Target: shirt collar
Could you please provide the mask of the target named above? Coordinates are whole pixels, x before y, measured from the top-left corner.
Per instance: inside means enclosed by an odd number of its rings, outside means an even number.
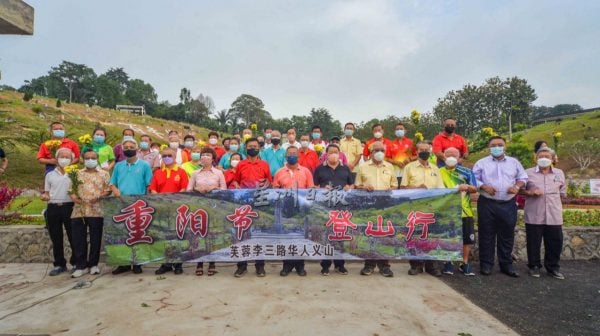
[[[539,173],[540,172],[540,168],[537,164],[534,169],[535,173]],[[550,173],[553,173],[553,168],[554,167],[550,166]]]

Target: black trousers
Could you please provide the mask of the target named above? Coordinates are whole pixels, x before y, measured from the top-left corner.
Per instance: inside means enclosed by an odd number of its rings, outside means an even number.
[[[289,268],[290,270],[296,268],[299,272],[299,270],[304,269],[305,265],[305,261],[303,260],[283,260],[283,268]]]
[[[264,268],[265,262],[264,260],[263,260],[255,260],[255,267],[263,266]],[[237,265],[238,267],[245,266],[247,267],[247,261],[241,261],[243,262],[238,262]]]
[[[328,268],[331,266],[332,262],[332,260],[328,259],[326,260],[322,260],[320,263],[321,267],[324,268]],[[345,261],[343,260],[333,260],[334,267],[343,267],[345,263]]]
[[[364,266],[367,267],[374,269],[376,266],[381,270],[383,270],[385,268],[389,268],[390,266],[389,261],[387,260],[378,260],[368,259],[364,261]]]
[[[78,269],[83,269],[90,267],[97,266],[99,262],[103,228],[103,217],[85,217],[83,218],[74,218],[71,223],[71,227],[73,238],[73,253],[75,257],[76,267]],[[88,252],[88,231],[89,233],[89,255]]]
[[[478,200],[477,208],[478,212],[478,222],[479,228],[478,233],[479,247],[480,267],[490,269],[494,267],[494,251],[497,244],[497,251],[498,259],[501,270],[507,270],[512,264],[512,253],[514,242],[514,231],[517,220],[517,208],[516,201],[512,200],[504,202],[498,202],[481,196]]]
[[[414,269],[423,269],[423,266],[424,267],[426,271],[433,271],[437,269],[438,267],[437,268],[438,263],[431,260],[424,260],[426,261],[420,260],[409,260],[410,267]]]
[[[543,238],[545,252],[544,255],[544,266],[548,272],[553,271],[558,272],[560,269],[559,262],[562,251],[563,243],[563,234],[561,225],[548,225],[526,224],[526,236],[528,263],[528,268],[538,267],[542,267],[540,254],[542,240]]]
[[[71,216],[74,203],[64,203],[60,205],[49,203],[46,212],[47,227],[51,241],[52,241],[53,250],[54,266],[66,267],[66,261],[64,256],[63,231],[64,226],[71,249],[73,249],[73,245],[71,225]],[[74,254],[72,252],[70,259],[70,265],[76,265]]]

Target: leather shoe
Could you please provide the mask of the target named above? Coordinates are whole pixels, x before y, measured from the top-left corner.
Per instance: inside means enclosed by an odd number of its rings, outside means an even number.
[[[487,276],[491,275],[492,274],[492,270],[489,268],[481,268],[480,271],[481,274]]]
[[[141,265],[135,265],[131,268],[133,268],[133,273],[136,274],[140,274],[142,273],[142,269]]]
[[[502,274],[503,273],[511,277],[518,278],[519,276],[519,275],[513,268],[510,268],[502,270]]]

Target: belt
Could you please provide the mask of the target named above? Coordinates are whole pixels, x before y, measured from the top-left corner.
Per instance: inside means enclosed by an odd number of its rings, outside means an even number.
[[[499,204],[505,204],[511,202],[515,202],[517,201],[513,198],[512,198],[508,200],[498,200],[489,198],[482,196],[479,197],[488,201]]]
[[[64,203],[48,203],[48,206],[50,206],[50,205],[59,207],[66,206],[74,206],[74,202],[66,202]]]

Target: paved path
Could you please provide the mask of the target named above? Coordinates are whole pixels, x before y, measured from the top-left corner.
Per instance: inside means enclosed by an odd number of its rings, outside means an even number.
[[[44,276],[50,266],[43,264],[0,264],[0,334],[121,335],[389,335],[457,335],[461,333],[476,335],[516,335],[513,331],[439,280],[428,275],[409,277],[407,264],[393,264],[395,278],[384,278],[378,274],[368,277],[358,275],[361,263],[349,263],[350,274],[346,276],[333,273],[327,278],[319,274],[320,266],[314,262],[307,265],[308,277],[302,278],[293,273],[286,278],[279,277],[280,264],[268,263],[266,278],[258,278],[251,272],[241,279],[232,277],[234,267],[230,265],[218,265],[219,273],[213,277],[193,275],[193,266],[185,268],[183,275],[168,274],[164,279],[153,274],[156,267],[146,267],[143,274],[111,275],[106,268],[100,276],[87,275],[78,279],[71,279],[67,274],[54,277]]]

